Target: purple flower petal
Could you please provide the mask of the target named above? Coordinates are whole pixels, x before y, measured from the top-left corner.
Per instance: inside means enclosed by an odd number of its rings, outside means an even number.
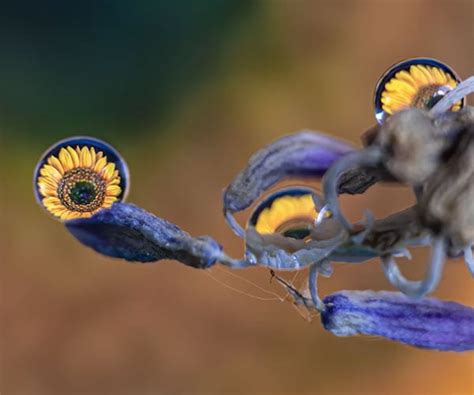
[[[223,197],[225,213],[233,213],[243,210],[248,207],[266,190],[279,181],[290,176],[297,177],[321,177],[333,162],[354,149],[351,145],[336,139],[314,132],[304,131],[281,138],[268,145],[252,156],[246,168],[240,172],[230,185],[225,189]]]
[[[415,300],[397,292],[351,291],[343,291],[327,296],[324,300],[327,309],[321,313],[323,327],[337,336],[370,335],[380,336],[412,346],[444,351],[463,351],[474,350],[474,309],[454,302],[448,302],[430,298]]]
[[[165,259],[171,259],[179,261],[189,266],[200,268],[206,268],[214,264],[222,249],[218,243],[207,236],[194,238],[175,225],[148,212],[134,205],[122,203],[116,203],[109,209],[103,209],[91,218],[78,219],[64,222],[67,228],[80,242],[104,255],[125,259],[129,261],[150,262]]]

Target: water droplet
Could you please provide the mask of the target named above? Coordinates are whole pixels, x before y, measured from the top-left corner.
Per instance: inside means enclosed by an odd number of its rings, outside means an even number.
[[[382,75],[377,84],[375,89],[374,98],[375,116],[378,123],[382,124],[386,118],[394,113],[410,107],[420,108],[428,110],[434,106],[443,96],[457,85],[461,81],[456,73],[447,65],[437,60],[429,58],[413,58],[398,63],[392,66]],[[456,112],[464,106],[464,99],[451,108]]]

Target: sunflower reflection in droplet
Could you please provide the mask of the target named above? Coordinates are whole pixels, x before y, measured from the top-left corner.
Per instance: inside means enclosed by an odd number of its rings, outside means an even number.
[[[86,137],[75,137],[63,140],[52,146],[40,160],[35,170],[34,181],[35,194],[38,201],[48,212],[58,219],[65,220],[90,217],[101,209],[111,207],[113,203],[124,200],[128,191],[128,167],[118,152],[105,142],[97,139]]]
[[[310,234],[316,220],[318,212],[313,199],[314,193],[312,189],[301,187],[292,187],[283,189],[272,194],[262,201],[255,209],[250,218],[248,225],[254,227],[257,232],[262,235],[277,234],[287,237],[300,240],[307,238]]]
[[[428,58],[417,58],[404,61],[394,65],[385,72],[380,79],[376,87],[374,99],[375,101],[375,113],[377,121],[381,123],[389,116],[401,110],[411,107],[429,110],[448,92],[457,86],[460,81],[459,78],[451,68],[445,64],[436,60]],[[450,110],[455,111],[460,110],[464,104],[464,99],[454,105]]]

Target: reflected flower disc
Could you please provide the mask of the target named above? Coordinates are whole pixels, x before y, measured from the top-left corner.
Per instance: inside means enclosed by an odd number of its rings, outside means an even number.
[[[377,121],[381,124],[389,116],[401,110],[412,107],[424,109],[430,109],[448,92],[454,88],[459,84],[460,80],[456,74],[450,67],[443,63],[434,59],[428,58],[416,58],[403,61],[390,67],[382,76],[377,84],[374,96],[375,114]],[[464,105],[464,99],[454,105],[451,110],[456,111],[460,110]]]
[[[91,217],[101,209],[111,207],[113,203],[123,201],[128,193],[129,181],[129,174],[127,165],[118,152],[108,144],[95,138],[81,136],[65,139],[60,141],[48,149],[36,166],[34,177],[34,189],[36,198],[39,204],[58,220],[66,220]]]
[[[259,234],[265,235],[278,233],[286,237],[297,239],[304,239],[309,235],[317,217],[319,208],[314,205],[313,195],[317,193],[310,188],[300,187],[292,187],[280,190],[271,194],[260,203],[255,209],[251,215],[247,227],[253,226]]]

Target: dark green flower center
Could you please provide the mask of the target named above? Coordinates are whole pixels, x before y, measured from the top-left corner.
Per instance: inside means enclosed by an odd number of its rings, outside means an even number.
[[[417,108],[428,110],[432,108],[438,101],[442,99],[451,88],[449,86],[433,85],[427,85],[429,86],[422,87],[416,95],[413,101],[412,105]]]
[[[285,237],[291,238],[299,240],[303,240],[310,236],[313,221],[311,218],[301,217],[293,218],[280,225],[276,230],[276,233],[279,233]]]
[[[69,210],[77,212],[92,212],[101,208],[105,198],[106,188],[105,180],[99,174],[88,168],[76,168],[65,173],[58,185],[57,194],[62,204]]]
[[[84,205],[91,203],[95,199],[96,195],[96,189],[94,184],[90,182],[86,181],[80,181],[75,183],[75,184],[70,190],[70,197],[73,202],[77,204]]]
[[[310,230],[307,228],[293,228],[287,230],[283,232],[283,236],[300,240],[304,239],[310,235]]]
[[[426,108],[429,109],[433,108],[444,96],[444,94],[436,94],[434,95],[426,101]]]

